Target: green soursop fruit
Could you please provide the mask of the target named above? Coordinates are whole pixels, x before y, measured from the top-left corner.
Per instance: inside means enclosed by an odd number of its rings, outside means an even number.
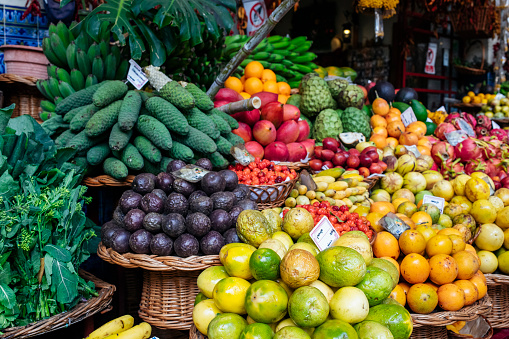
[[[348,81],[343,79],[333,79],[335,80],[326,81],[327,84],[330,92],[333,97],[333,98],[337,98],[340,92],[348,86]]]
[[[359,86],[352,84],[354,85],[349,85],[338,94],[337,101],[339,105],[339,108],[344,109],[349,107],[362,108],[364,101],[364,93]]]
[[[343,128],[343,133],[350,132],[356,132],[361,133],[365,136],[368,141],[371,133],[371,129],[369,120],[366,115],[362,111],[358,109],[353,107],[348,107],[350,108],[345,109],[341,116],[341,120]]]
[[[313,135],[317,141],[321,141],[327,137],[331,137],[337,139],[339,134],[343,132],[343,128],[341,120],[336,111],[330,109],[326,109],[320,112],[315,121],[313,128]]]
[[[309,117],[315,116],[325,109],[332,108],[334,107],[335,103],[331,95],[325,80],[317,76],[309,79],[306,84],[303,88],[301,100],[300,107],[301,112]]]
[[[303,76],[299,85],[299,93],[300,93],[307,88],[308,82],[309,80],[315,77],[319,77],[319,75],[318,74],[313,72],[314,73],[309,73]]]
[[[300,109],[301,95],[299,94],[294,94],[289,97],[286,103],[286,104],[290,104],[295,106]]]

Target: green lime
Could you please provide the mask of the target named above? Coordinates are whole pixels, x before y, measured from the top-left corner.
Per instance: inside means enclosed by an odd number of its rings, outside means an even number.
[[[261,248],[255,251],[254,251],[250,258],[249,262],[249,266],[251,273],[256,280],[275,280],[279,278],[280,274],[280,264],[281,260],[279,255],[273,250],[269,248]]]
[[[362,281],[355,286],[364,292],[368,300],[370,307],[380,304],[381,302],[389,296],[393,288],[393,280],[390,274],[378,267],[368,266],[366,273]]]
[[[274,335],[274,333],[272,329],[269,325],[262,323],[254,323],[249,325],[248,325],[241,334],[239,338],[240,339],[272,339]]]

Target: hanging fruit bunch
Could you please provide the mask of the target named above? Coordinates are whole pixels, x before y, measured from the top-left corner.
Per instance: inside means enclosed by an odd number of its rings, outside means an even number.
[[[396,12],[396,7],[399,3],[399,0],[355,0],[354,5],[356,12],[361,13],[371,13],[375,10],[378,9],[382,10],[382,17],[385,19],[392,17]]]

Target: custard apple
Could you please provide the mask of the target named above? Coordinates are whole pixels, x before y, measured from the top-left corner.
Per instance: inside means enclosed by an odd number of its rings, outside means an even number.
[[[325,109],[319,113],[315,121],[313,128],[313,132],[314,136],[317,141],[321,141],[327,137],[338,138],[339,134],[343,132],[343,128],[341,120],[338,114],[335,110],[331,109]]]
[[[337,107],[334,100],[331,95],[325,80],[317,76],[310,78],[306,81],[302,87],[300,107],[301,112],[309,117],[313,117],[320,113],[324,109]]]
[[[333,80],[327,81],[327,84],[330,92],[333,97],[333,98],[337,98],[340,92],[348,86],[348,81],[343,79],[335,79]]]
[[[364,93],[360,87],[354,84],[353,85],[349,85],[340,92],[337,98],[338,103],[340,108],[344,109],[348,107],[362,108],[365,99],[364,97]]]
[[[358,109],[353,107],[350,107],[345,109],[341,115],[341,120],[343,128],[343,133],[350,132],[356,132],[361,133],[365,136],[367,140],[370,138],[371,132],[371,128],[369,119],[365,113]]]
[[[300,109],[301,95],[299,94],[294,94],[290,96],[286,102],[286,104],[290,104],[295,106]]]
[[[302,77],[301,81],[299,85],[299,93],[303,94],[302,93],[306,88],[309,80],[314,77],[318,77],[320,76],[316,73],[314,72],[312,73],[308,73]]]

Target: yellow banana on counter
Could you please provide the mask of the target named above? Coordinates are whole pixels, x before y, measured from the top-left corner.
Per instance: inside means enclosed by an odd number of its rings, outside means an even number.
[[[140,324],[120,333],[115,334],[107,337],[106,339],[147,339],[150,337],[151,333],[151,327],[148,323],[144,322],[140,323]]]
[[[91,333],[86,339],[103,339],[116,334],[120,333],[129,329],[133,327],[134,323],[134,318],[130,315],[124,315],[113,320],[103,325]]]

